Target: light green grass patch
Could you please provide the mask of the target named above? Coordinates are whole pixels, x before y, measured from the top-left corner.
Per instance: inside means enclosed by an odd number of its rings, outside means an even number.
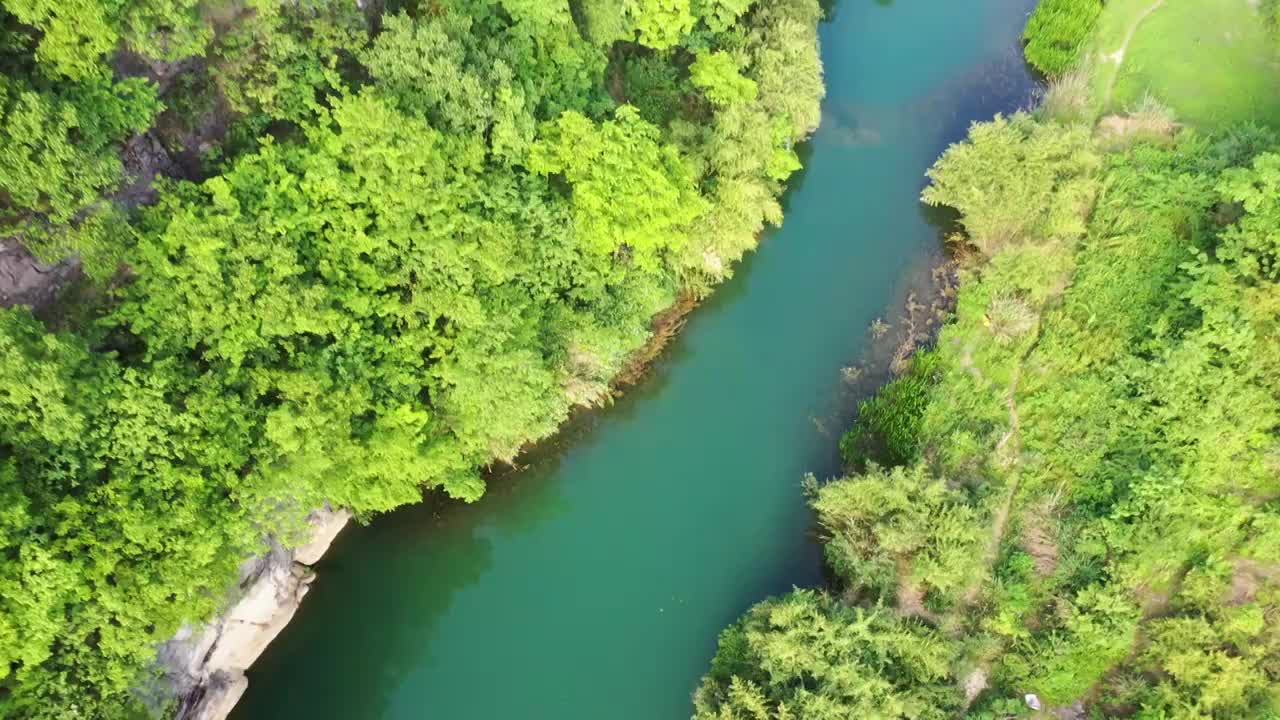
[[[1250,120],[1280,127],[1280,37],[1252,0],[1166,0],[1157,7],[1156,0],[1111,0],[1104,9],[1091,58],[1095,68],[1093,86],[1094,96],[1106,112],[1122,111],[1138,105],[1148,93],[1172,108],[1179,122],[1208,127]]]
[[[1136,26],[1156,0],[1111,0],[1104,5],[1087,58],[1094,105],[1103,110],[1120,66],[1121,51],[1129,37],[1130,29]]]

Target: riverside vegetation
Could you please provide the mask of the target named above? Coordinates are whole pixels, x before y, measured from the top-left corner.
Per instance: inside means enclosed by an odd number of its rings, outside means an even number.
[[[1241,109],[1266,109],[1244,93],[1226,94],[1212,118],[1194,92],[1147,95],[1120,115],[1097,116],[1120,108],[1097,76],[1151,77],[1150,90],[1180,87],[1182,67],[1145,64],[1131,71],[1096,32],[1129,22],[1126,34],[1139,44],[1152,41],[1142,23],[1180,23],[1186,34],[1156,36],[1171,53],[1198,28],[1212,28],[1216,3],[1157,3],[1045,0],[1027,26],[1027,59],[1058,79],[1039,111],[978,124],[933,167],[924,201],[958,209],[964,231],[953,239],[964,270],[956,309],[935,343],[917,354],[910,369],[864,405],[841,446],[850,475],[822,484],[806,481],[836,586],[766,600],[725,631],[695,701],[697,720],[888,718],[1136,717],[1144,720],[1280,718],[1280,247],[1280,141],[1272,130],[1280,117],[1254,111],[1251,123],[1238,123]],[[1266,28],[1257,6],[1242,1],[1231,8]],[[1194,126],[1173,121],[1182,107],[1190,108]],[[1203,66],[1202,76],[1242,69]],[[1275,30],[1263,55],[1275,57]]]
[[[163,712],[152,666],[156,648],[184,622],[206,618],[227,602],[240,560],[262,549],[265,536],[296,540],[306,512],[327,502],[365,516],[421,499],[425,488],[470,501],[485,491],[480,468],[553,431],[574,404],[595,402],[650,333],[650,318],[684,294],[705,294],[781,215],[779,192],[799,163],[793,147],[816,127],[823,90],[816,31],[821,12],[817,0],[429,0],[386,3],[156,0],[4,0],[0,20],[0,224],[43,258],[79,255],[90,278],[61,313],[0,312],[0,718],[116,718]],[[121,159],[121,143],[153,138],[174,159],[141,204]]]

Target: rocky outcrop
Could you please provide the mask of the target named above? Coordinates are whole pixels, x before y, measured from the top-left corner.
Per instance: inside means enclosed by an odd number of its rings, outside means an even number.
[[[185,626],[159,650],[159,663],[178,702],[175,717],[179,720],[224,720],[248,687],[246,671],[290,621],[307,593],[314,576],[309,566],[319,560],[351,518],[350,512],[325,508],[311,513],[307,520],[311,528],[309,542],[290,551],[272,540],[269,553],[242,563],[236,601],[221,615],[202,627]]]
[[[351,514],[345,510],[334,511],[325,508],[314,512],[309,516],[308,521],[311,528],[309,542],[294,549],[293,558],[296,563],[309,566],[319,561],[327,551],[340,532],[344,529],[351,518]]]
[[[0,238],[0,308],[21,305],[28,305],[38,312],[52,304],[58,297],[64,287],[83,275],[79,261],[73,258],[50,264],[39,261],[19,243],[17,238]]]

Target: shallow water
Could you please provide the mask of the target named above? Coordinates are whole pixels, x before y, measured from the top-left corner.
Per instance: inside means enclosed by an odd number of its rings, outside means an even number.
[[[647,720],[689,717],[690,696],[713,653],[718,632],[753,603],[771,594],[822,582],[820,558],[799,486],[805,472],[826,476],[836,471],[835,444],[855,399],[839,371],[872,353],[867,326],[878,317],[890,318],[939,255],[939,231],[917,202],[925,170],[948,143],[962,137],[969,122],[1027,104],[1034,85],[1020,58],[1017,39],[1033,0],[843,0],[821,32],[828,87],[823,126],[806,149],[806,167],[787,195],[787,220],[691,320],[647,380],[606,411],[584,416],[525,461],[528,467],[495,480],[485,498],[473,506],[416,505],[347,532],[318,567],[319,579],[293,622],[255,667],[234,720],[413,719]]]

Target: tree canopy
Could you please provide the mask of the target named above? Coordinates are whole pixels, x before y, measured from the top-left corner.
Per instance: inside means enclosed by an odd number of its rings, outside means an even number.
[[[822,87],[815,0],[772,2],[437,0],[363,12],[350,2],[200,4],[183,0],[57,3],[5,0],[0,31],[7,72],[0,79],[0,223],[47,260],[78,254],[93,275],[71,312],[0,309],[0,541],[8,561],[0,566],[0,718],[133,718],[141,709],[155,651],[184,622],[200,622],[229,601],[238,563],[274,537],[294,542],[308,511],[327,502],[366,517],[436,492],[469,502],[484,494],[482,469],[555,430],[574,404],[601,402],[611,380],[648,339],[651,319],[683,293],[706,294],[781,213],[777,199],[798,162],[793,147],[816,126]]]

